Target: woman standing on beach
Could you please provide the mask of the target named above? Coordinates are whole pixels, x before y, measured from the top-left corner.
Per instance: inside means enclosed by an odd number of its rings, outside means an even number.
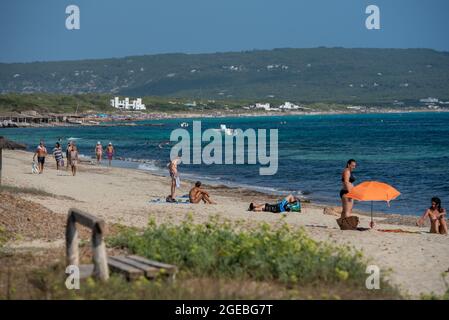
[[[423,216],[416,222],[417,226],[423,225],[425,218],[429,217],[431,225],[430,232],[431,233],[444,234],[448,234],[448,229],[447,224],[445,219],[446,217],[446,210],[441,207],[441,200],[437,197],[433,197],[431,200],[431,205],[429,209],[427,209]]]
[[[78,161],[78,153],[76,145],[72,144],[71,146],[70,153],[70,160],[72,175],[75,176],[76,174],[77,165]]]
[[[354,186],[353,184],[355,180],[355,178],[352,172],[356,167],[356,161],[353,159],[348,160],[345,168],[342,173],[342,179],[341,177],[342,184],[342,188],[340,191],[340,196],[342,204],[342,218],[345,218],[351,216],[353,205],[353,201],[351,198],[347,198],[346,195]]]
[[[109,142],[108,146],[106,148],[106,152],[109,162],[109,166],[111,166],[111,164],[112,158],[115,152],[114,147],[113,147],[111,142]]]
[[[98,141],[95,149],[96,156],[97,160],[97,164],[101,164],[102,158],[103,148],[100,142],[101,141]]]

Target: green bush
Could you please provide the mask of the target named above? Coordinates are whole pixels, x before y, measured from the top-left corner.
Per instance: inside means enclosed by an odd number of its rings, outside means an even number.
[[[194,224],[191,218],[187,218],[179,225],[162,224],[158,225],[152,220],[144,231],[126,228],[119,232],[118,235],[109,240],[110,245],[128,248],[133,253],[153,259],[177,265],[183,271],[189,272],[195,275],[227,276],[236,277],[249,277],[256,280],[279,280],[285,283],[309,284],[322,281],[331,282],[344,282],[355,281],[363,284],[366,276],[364,263],[361,254],[347,247],[338,247],[314,241],[301,229],[293,230],[286,223],[276,228],[264,223],[248,230],[241,228],[238,223],[220,222],[216,217],[203,224]]]

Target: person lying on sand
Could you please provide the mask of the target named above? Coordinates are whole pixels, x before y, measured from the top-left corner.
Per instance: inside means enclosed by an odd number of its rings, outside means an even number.
[[[249,207],[248,211],[259,212],[265,211],[266,212],[280,213],[285,212],[296,211],[301,212],[300,200],[296,197],[290,194],[279,202],[275,204],[271,204],[267,203],[263,204],[257,204],[251,203]]]
[[[190,190],[189,195],[189,199],[191,203],[198,203],[202,200],[204,203],[211,204],[216,204],[210,198],[210,196],[208,192],[201,188],[201,184],[202,185],[200,181],[197,181],[194,187]]]
[[[424,215],[417,221],[416,226],[422,226],[426,218],[429,217],[431,225],[430,232],[431,233],[444,234],[448,234],[448,229],[446,221],[446,210],[441,207],[441,200],[437,197],[433,197],[431,200],[431,207],[425,211]]]

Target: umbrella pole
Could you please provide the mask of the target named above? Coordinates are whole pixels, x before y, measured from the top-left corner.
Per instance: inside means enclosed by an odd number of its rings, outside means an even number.
[[[371,201],[371,229],[373,225],[373,201]]]

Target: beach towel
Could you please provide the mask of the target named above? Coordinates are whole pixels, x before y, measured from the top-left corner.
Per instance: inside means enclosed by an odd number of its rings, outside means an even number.
[[[176,187],[179,188],[180,188],[181,184],[180,186],[180,177],[179,176],[180,175],[176,176]]]
[[[420,234],[423,232],[419,231],[411,231],[400,229],[375,229],[380,232],[397,233],[405,233],[416,234]]]
[[[174,200],[176,201],[168,202],[166,198],[158,198],[149,200],[149,203],[156,204],[168,204],[172,203],[177,204],[191,204],[188,195],[185,195],[174,198],[176,199]]]
[[[36,161],[33,161],[32,164],[32,173],[35,174],[39,173],[39,171]]]

